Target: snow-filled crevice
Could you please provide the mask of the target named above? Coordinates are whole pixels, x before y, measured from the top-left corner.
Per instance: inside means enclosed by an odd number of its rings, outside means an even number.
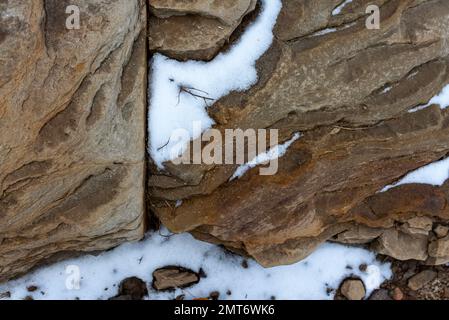
[[[415,170],[411,172],[406,175],[401,179],[395,183],[390,185],[385,186],[380,192],[384,192],[401,185],[410,184],[426,184],[436,186],[442,186],[449,178],[449,158],[445,158],[445,159],[435,162],[429,164]]]
[[[417,111],[422,110],[432,105],[438,105],[442,109],[446,109],[449,105],[449,84],[448,84],[435,96],[426,104],[424,105],[420,105],[416,107],[409,110],[408,112],[412,113]]]
[[[301,133],[295,133],[288,141],[283,144],[274,146],[274,147],[267,151],[258,155],[253,159],[246,163],[238,167],[234,173],[229,180],[230,181],[241,178],[245,173],[251,169],[256,167],[262,164],[265,164],[271,161],[276,160],[281,157],[284,156],[290,146],[301,137]]]
[[[392,275],[389,264],[377,261],[374,254],[364,249],[329,243],[323,245],[306,259],[293,265],[269,268],[265,269],[252,260],[247,260],[247,266],[243,267],[244,258],[231,254],[220,247],[196,240],[189,234],[170,235],[167,230],[162,230],[158,233],[149,233],[142,242],[126,244],[97,256],[88,255],[41,268],[23,277],[0,286],[0,293],[9,291],[12,299],[22,299],[29,296],[36,300],[47,299],[107,299],[117,295],[119,283],[125,278],[135,276],[145,281],[149,290],[148,299],[172,299],[184,293],[186,299],[208,297],[211,292],[218,291],[221,299],[250,299],[267,300],[273,297],[277,299],[332,299],[341,281],[348,277],[358,277],[364,282],[368,297],[373,290]],[[152,274],[155,269],[171,265],[182,266],[197,272],[202,269],[206,276],[201,279],[199,283],[191,287],[170,292],[158,292],[151,288]],[[67,283],[73,275],[75,269],[81,278],[78,288],[68,287]],[[32,285],[38,289],[30,292],[26,289]],[[360,270],[361,265],[367,265],[365,272]]]
[[[148,150],[154,162],[159,168],[163,168],[163,163],[175,158],[186,149],[189,141],[197,138],[205,131],[213,126],[214,122],[209,116],[206,109],[217,100],[233,91],[245,91],[257,82],[258,78],[256,67],[256,62],[271,46],[273,39],[273,29],[282,6],[281,0],[262,0],[261,12],[257,18],[245,31],[237,42],[226,53],[221,53],[210,62],[196,61],[190,61],[182,62],[168,58],[160,54],[155,54],[150,62],[151,67],[149,89],[149,110],[148,119],[149,143]],[[174,133],[182,128],[189,134],[172,138]],[[171,151],[179,151],[175,154]]]
[[[340,14],[345,7],[349,4],[353,2],[353,0],[345,0],[332,11],[332,16],[335,16]]]

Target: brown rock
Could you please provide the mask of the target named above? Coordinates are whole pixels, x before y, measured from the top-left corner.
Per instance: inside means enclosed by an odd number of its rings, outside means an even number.
[[[220,292],[216,291],[212,291],[214,292],[211,292],[209,296],[211,300],[218,300],[220,296]]]
[[[340,289],[341,293],[345,297],[349,300],[361,300],[364,298],[366,293],[364,285],[362,281],[360,280],[354,280],[350,279],[344,281]]]
[[[229,181],[237,166],[199,166],[166,164],[166,172],[153,171],[149,183],[152,209],[166,226],[174,232],[188,231],[200,239],[224,245],[231,250],[249,255],[265,266],[293,263],[305,257],[327,240],[357,243],[375,242],[379,252],[401,259],[427,260],[429,222],[449,220],[449,209],[446,204],[449,185],[438,186],[410,184],[379,192],[383,187],[395,182],[409,172],[446,156],[449,151],[449,113],[435,105],[410,113],[410,109],[427,102],[449,83],[449,47],[439,45],[449,40],[446,26],[449,21],[449,3],[443,0],[431,1],[396,0],[375,2],[382,6],[382,27],[378,30],[367,30],[363,17],[368,1],[357,1],[335,17],[330,14],[341,1],[286,1],[275,30],[276,38],[271,48],[257,63],[259,82],[246,92],[232,93],[207,109],[216,122],[216,128],[223,131],[227,128],[279,128],[281,143],[290,138],[294,132],[302,132],[302,136],[279,161],[279,170],[276,176],[259,176],[256,167],[239,180]],[[335,26],[335,31],[324,34],[319,33],[329,26]],[[173,210],[176,200],[183,200],[183,204]],[[313,13],[320,13],[315,22]]]
[[[148,295],[148,290],[145,282],[137,277],[131,277],[126,279],[125,279],[120,283],[119,288],[119,292],[118,296],[113,299],[120,300],[141,300]]]
[[[404,294],[400,288],[399,287],[395,287],[393,290],[392,295],[393,300],[400,301],[404,299]]]
[[[66,257],[72,252],[84,252],[108,249],[123,242],[140,239],[144,232],[144,190],[146,70],[145,35],[146,19],[145,0],[126,1],[112,0],[106,4],[95,0],[77,1],[81,12],[81,25],[79,30],[67,30],[65,10],[70,1],[53,0],[39,1],[0,1],[0,148],[0,281],[24,273],[44,260]]]
[[[446,237],[432,241],[429,245],[428,248],[429,256],[428,263],[433,264],[439,265],[441,264],[445,264],[449,262],[449,236],[446,236]]]
[[[437,273],[435,271],[431,270],[425,270],[417,274],[408,280],[408,286],[410,289],[415,291],[420,289],[428,283],[432,281],[437,277]]]
[[[449,233],[449,227],[443,225],[439,225],[435,227],[434,231],[436,235],[438,238],[442,238],[446,237]]]
[[[34,292],[38,290],[38,287],[33,285],[32,286],[28,286],[27,289],[28,292]]]
[[[185,268],[179,267],[164,267],[153,272],[153,287],[157,290],[161,291],[168,290],[172,290],[178,288],[185,288],[194,285],[200,281],[199,275],[192,271]]]
[[[413,218],[408,220],[402,225],[401,226],[400,230],[406,233],[413,235],[421,234],[427,236],[432,229],[433,222],[431,218],[427,217],[415,217]]]
[[[388,293],[389,292],[385,289],[378,289],[373,292],[369,298],[369,300],[376,300],[383,301],[392,300]]]
[[[382,254],[391,256],[399,260],[407,260],[414,259],[423,261],[427,259],[427,237],[423,235],[417,235],[413,236],[393,229],[389,229],[384,232],[374,245],[376,251]]]
[[[428,247],[429,255],[432,257],[440,258],[449,256],[449,236],[444,237],[444,238],[436,240],[429,244],[429,249]]]
[[[229,39],[231,35],[241,22],[245,15],[254,10],[256,1],[252,0],[238,0],[230,2],[219,2],[211,0],[177,1],[172,0],[168,1],[150,0],[149,2],[152,12],[155,16],[150,16],[149,27],[149,38],[150,50],[155,50],[171,57],[182,60],[192,59],[199,60],[211,60]]]
[[[149,0],[150,11],[159,18],[167,18],[172,16],[187,15],[197,15],[209,17],[217,19],[226,24],[231,25],[238,24],[242,17],[244,15],[248,12],[250,8],[254,8],[255,4],[254,0],[221,1],[211,0],[192,0],[188,1],[168,0]]]
[[[368,243],[377,238],[383,233],[383,229],[376,229],[367,227],[362,225],[359,225],[354,227],[347,231],[338,234],[333,240],[340,243],[351,244],[355,244]]]

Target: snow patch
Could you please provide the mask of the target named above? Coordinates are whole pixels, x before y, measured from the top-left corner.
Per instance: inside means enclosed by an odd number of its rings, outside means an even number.
[[[256,20],[244,33],[238,42],[228,52],[219,54],[216,58],[209,62],[195,61],[180,62],[158,54],[153,57],[150,75],[150,87],[149,98],[150,102],[149,117],[149,154],[161,170],[165,161],[173,160],[174,154],[170,151],[174,147],[181,145],[185,146],[181,152],[185,151],[190,140],[199,138],[202,132],[212,127],[214,122],[207,114],[206,108],[217,100],[233,91],[243,91],[248,89],[257,82],[258,78],[256,67],[256,62],[271,46],[273,38],[273,29],[282,6],[281,0],[263,0],[261,14]],[[178,129],[184,129],[188,131],[190,136],[184,136],[175,141],[171,141],[171,136]],[[201,122],[201,132],[195,132],[192,127],[193,122]]]
[[[278,145],[272,148],[268,151],[260,154],[250,161],[238,167],[233,175],[229,180],[230,181],[241,178],[247,171],[259,165],[264,164],[277,159],[284,156],[290,146],[301,137],[301,133],[295,133],[292,138],[283,144],[282,145]]]
[[[383,188],[380,192],[384,192],[390,189],[401,185],[414,183],[419,184],[427,184],[437,186],[443,185],[446,180],[449,179],[449,158],[448,158],[429,164],[409,173],[396,183],[387,186]]]
[[[324,35],[336,32],[337,30],[337,28],[327,28],[316,32],[311,35],[311,37]]]
[[[332,12],[332,16],[339,15],[346,5],[347,5],[353,2],[353,0],[345,0],[342,4],[336,7]]]
[[[441,109],[446,109],[449,105],[449,85],[446,85],[439,94],[432,98],[427,104],[418,106],[414,108],[409,110],[408,112],[412,113],[426,108],[432,105],[439,105]]]
[[[136,276],[147,282],[149,291],[149,299],[172,299],[181,294],[185,294],[187,299],[206,297],[213,291],[220,291],[220,299],[248,299],[267,300],[274,296],[278,299],[332,299],[336,291],[328,292],[328,289],[337,289],[343,279],[352,276],[361,278],[367,288],[367,296],[383,282],[391,277],[390,265],[377,261],[374,254],[364,249],[329,243],[323,245],[306,259],[296,264],[265,269],[252,260],[248,260],[248,268],[242,268],[243,258],[229,253],[217,246],[195,240],[190,234],[169,235],[167,229],[156,233],[148,234],[145,240],[132,244],[126,244],[97,256],[88,255],[80,258],[69,260],[39,269],[28,275],[0,286],[0,292],[10,291],[12,299],[22,299],[28,295],[37,300],[62,299],[107,299],[116,295],[120,281],[127,277]],[[151,288],[152,272],[156,269],[168,265],[176,265],[188,268],[197,272],[202,268],[206,275],[198,284],[186,289],[160,293]],[[67,280],[66,266],[79,266],[81,278],[80,290],[68,290],[65,284]],[[39,287],[36,292],[28,292],[26,288],[31,285]],[[364,273],[358,269],[363,263],[368,266]],[[226,295],[229,290],[232,295]]]

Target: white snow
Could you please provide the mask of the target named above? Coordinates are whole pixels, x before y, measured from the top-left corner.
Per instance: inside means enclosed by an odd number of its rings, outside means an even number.
[[[149,234],[144,241],[132,244],[126,244],[97,256],[88,255],[83,257],[69,260],[39,269],[28,275],[0,286],[0,293],[10,291],[12,299],[22,299],[28,295],[36,299],[107,299],[116,295],[120,281],[127,277],[136,276],[147,282],[149,290],[149,299],[172,299],[181,294],[185,294],[187,299],[206,297],[213,291],[220,291],[220,299],[253,299],[262,300],[269,299],[273,296],[279,299],[332,299],[334,294],[326,292],[327,288],[336,289],[344,278],[351,276],[360,277],[364,282],[367,289],[367,296],[385,280],[391,277],[390,265],[378,262],[374,254],[364,249],[328,243],[323,245],[305,260],[296,264],[265,269],[252,260],[248,260],[248,268],[242,268],[243,258],[232,254],[214,245],[198,241],[188,234],[170,235],[165,229],[157,233]],[[197,272],[202,268],[207,276],[197,284],[189,288],[172,292],[159,293],[151,289],[152,273],[155,269],[168,265],[183,266]],[[79,290],[68,290],[65,283],[69,276],[65,270],[72,271],[79,267],[81,279]],[[27,292],[27,287],[33,285],[39,287],[36,292]],[[361,264],[365,264],[369,267],[364,273],[358,269]],[[228,289],[233,294],[227,295]]]
[[[240,39],[228,52],[219,54],[216,58],[209,62],[194,61],[180,62],[166,57],[160,54],[155,55],[152,62],[151,83],[149,97],[150,101],[149,116],[149,153],[159,168],[163,168],[163,162],[173,160],[174,153],[170,151],[181,144],[185,146],[184,151],[189,141],[197,138],[206,130],[212,127],[214,123],[207,113],[205,109],[218,99],[228,94],[232,91],[243,91],[248,89],[258,81],[257,71],[255,66],[256,62],[270,47],[273,39],[273,29],[282,6],[281,0],[262,0],[262,9],[260,15],[256,20],[243,34]],[[172,134],[179,129],[185,129],[190,133],[190,137],[183,136],[171,141]],[[201,131],[193,130],[192,126],[193,122],[201,122]]]
[[[427,104],[418,106],[414,108],[409,110],[410,113],[418,111],[426,108],[432,105],[439,105],[441,109],[446,109],[449,105],[449,84],[443,88],[441,92],[430,100]]]
[[[349,4],[353,2],[353,0],[345,0],[344,2],[335,8],[332,12],[332,16],[334,16],[340,14],[344,7]]]
[[[230,181],[240,178],[249,170],[261,164],[265,164],[269,162],[284,156],[290,146],[301,137],[301,133],[295,133],[292,138],[283,144],[282,145],[278,145],[272,148],[266,152],[260,154],[250,161],[238,167],[233,175],[229,180]]]
[[[417,184],[427,184],[437,186],[443,185],[446,180],[449,179],[449,158],[447,158],[442,160],[429,164],[409,173],[397,182],[391,185],[385,187],[379,192],[384,192],[392,188],[396,187],[400,185],[416,183]]]
[[[431,99],[427,105],[428,106],[432,105],[433,104],[439,105],[441,109],[445,109],[445,108],[449,107],[449,85],[446,85],[439,94]]]
[[[337,28],[328,28],[321,30],[314,33],[309,37],[311,37],[325,35],[331,33],[333,33],[337,31]]]

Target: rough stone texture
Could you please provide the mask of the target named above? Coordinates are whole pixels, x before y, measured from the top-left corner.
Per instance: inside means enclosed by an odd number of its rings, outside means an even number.
[[[140,239],[144,231],[144,206],[146,65],[145,31],[146,21],[145,2],[140,0],[111,0],[107,1],[85,0],[0,1],[0,281],[21,274],[44,260],[65,256],[69,253],[108,249],[125,241]],[[81,11],[81,30],[66,30],[66,9],[67,5],[78,5]]]
[[[166,164],[166,172],[154,170],[149,180],[152,208],[165,225],[175,232],[189,231],[200,239],[224,245],[232,250],[250,255],[266,266],[293,263],[305,257],[324,241],[330,240],[354,243],[374,242],[374,247],[384,253],[400,259],[427,259],[427,246],[432,239],[429,222],[443,222],[449,220],[449,209],[446,204],[449,196],[449,182],[440,187],[414,184],[400,186],[378,194],[383,187],[396,181],[408,172],[447,156],[449,152],[449,111],[434,105],[412,113],[407,111],[433,98],[449,81],[449,1],[404,0],[376,1],[381,7],[381,30],[368,30],[365,26],[364,10],[370,1],[355,1],[335,17],[330,13],[342,1],[334,0],[312,1],[286,1],[275,30],[276,39],[271,48],[258,62],[259,82],[247,92],[230,94],[208,109],[218,129],[235,128],[279,128],[281,141],[285,141],[295,132],[303,132],[302,136],[279,162],[279,173],[274,176],[259,176],[257,168],[250,171],[242,179],[228,182],[237,166],[202,166]],[[334,26],[337,31],[321,35],[317,32]],[[184,203],[176,208],[175,202],[181,199]]]
[[[157,290],[170,290],[178,288],[183,288],[188,287],[199,282],[199,275],[192,271],[184,268],[178,267],[169,267],[171,266],[158,269],[153,272],[153,287]]]
[[[349,279],[344,281],[340,289],[342,295],[348,299],[349,300],[362,300],[365,296],[366,293],[364,285],[362,281],[353,279]]]
[[[442,238],[446,237],[449,233],[449,227],[443,225],[439,225],[435,227],[434,231],[436,235],[438,238]]]
[[[432,241],[429,245],[428,250],[430,258],[429,261],[432,265],[432,260],[435,263],[440,264],[444,264],[449,263],[449,236],[446,236],[446,237]]]
[[[149,38],[150,50],[156,50],[171,57],[182,60],[190,59],[203,60],[211,60],[229,39],[231,35],[247,14],[255,9],[256,0],[230,0],[226,1],[206,0],[199,0],[181,1],[171,0],[167,1],[163,0],[149,0],[149,4],[152,15],[149,21]]]
[[[120,284],[119,287],[119,294],[112,300],[141,300],[148,295],[148,290],[145,282],[139,278],[135,277],[125,278]]]
[[[420,289],[428,283],[434,280],[437,276],[437,272],[436,272],[432,270],[425,270],[415,275],[408,280],[408,287],[412,290],[418,290]]]
[[[422,261],[426,260],[428,256],[427,251],[427,245],[428,241],[426,236],[422,235],[413,236],[394,229],[388,229],[380,236],[373,246],[377,252],[394,257],[399,260],[408,260],[413,259]]]

